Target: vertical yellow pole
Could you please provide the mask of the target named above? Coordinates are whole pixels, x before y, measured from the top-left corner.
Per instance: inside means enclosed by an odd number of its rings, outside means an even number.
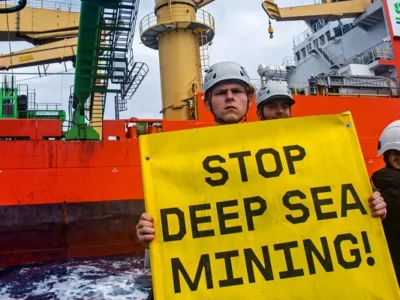
[[[184,120],[189,118],[188,102],[183,100],[193,97],[190,84],[192,81],[201,89],[202,82],[201,78],[198,78],[201,67],[199,57],[199,48],[198,35],[192,31],[181,28],[176,28],[172,30],[163,33],[158,37],[159,57],[161,84],[163,113],[164,119],[177,120]],[[170,22],[175,23],[196,20],[196,11],[190,0],[181,4],[169,4],[167,0],[162,1],[156,0],[156,13],[158,23],[166,23]]]
[[[202,91],[202,86],[200,53],[199,30],[208,30],[209,36],[207,43],[214,37],[213,19],[208,13],[198,13],[196,6],[192,0],[182,0],[178,1],[170,0],[155,0],[155,23],[149,22],[152,18],[148,17],[142,20],[141,27],[142,40],[144,44],[151,48],[159,50],[159,58],[162,96],[162,104],[163,118],[171,120],[185,120],[190,119],[190,112],[187,100],[194,97],[192,86],[195,85],[198,91]],[[201,43],[206,42],[202,40]]]
[[[185,32],[182,28],[167,34],[161,35],[159,39],[159,57],[161,82],[162,98],[165,119],[178,120],[184,120],[188,118],[188,108],[187,104],[184,100],[192,97],[192,92],[190,83],[192,82],[198,86],[200,91],[202,88],[202,81],[199,77],[199,69],[201,69],[199,55],[195,52],[199,49],[197,37],[193,32]]]

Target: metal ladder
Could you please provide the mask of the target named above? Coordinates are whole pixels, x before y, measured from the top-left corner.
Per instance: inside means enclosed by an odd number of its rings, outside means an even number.
[[[202,30],[197,33],[199,38],[200,44],[202,44],[204,45],[199,47],[200,55],[200,60],[201,68],[202,72],[204,72],[210,68],[209,57],[209,43],[207,43],[208,38],[205,30]]]
[[[132,46],[138,11],[139,1],[133,1],[136,5],[134,9],[130,11],[126,8],[132,4],[132,1],[123,1],[120,3],[126,7],[121,9],[118,21],[118,27],[126,30],[117,31],[114,55],[113,70],[111,82],[115,84],[119,84],[121,88],[120,94],[117,94],[115,98],[115,118],[119,119],[120,115],[119,113],[128,109],[127,103],[133,96],[147,74],[149,70],[148,65],[142,62],[135,62],[133,54]]]
[[[117,101],[118,105],[117,109],[126,109],[125,99],[128,94],[131,97],[147,73],[148,67],[146,72],[141,72],[141,68],[137,69],[138,63],[133,63],[133,59],[128,61],[128,51],[133,58],[132,45],[139,4],[139,0],[123,0],[121,1],[105,1],[97,6],[101,7],[100,16],[100,21],[94,27],[98,31],[97,45],[93,47],[88,45],[80,47],[81,53],[78,53],[82,62],[80,69],[84,71],[84,74],[79,75],[81,79],[90,81],[90,86],[76,87],[74,93],[82,94],[86,92],[90,93],[89,99],[84,104],[85,118],[90,122],[90,126],[101,135],[105,104],[108,93],[120,94],[124,89],[124,96],[122,101]],[[113,89],[109,88],[109,79],[113,84],[117,83],[121,87]],[[90,53],[95,53],[95,55],[81,55],[86,50]],[[139,75],[133,73],[139,71]],[[79,30],[85,31],[84,27]],[[92,27],[87,30],[94,29]]]

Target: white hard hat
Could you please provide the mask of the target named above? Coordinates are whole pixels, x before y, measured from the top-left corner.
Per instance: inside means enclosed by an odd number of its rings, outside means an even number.
[[[258,91],[256,97],[256,103],[257,107],[262,103],[265,101],[269,101],[279,99],[287,99],[290,105],[294,105],[295,101],[292,96],[292,94],[289,88],[284,83],[277,81],[269,81],[259,90]]]
[[[382,155],[382,154],[388,150],[396,150],[400,151],[400,119],[389,124],[383,131],[379,139],[378,148],[378,156]]]
[[[211,66],[206,75],[204,81],[204,92],[206,92],[212,87],[216,84],[222,81],[229,80],[239,80],[248,85],[250,85],[250,79],[246,70],[242,66],[235,62],[227,61],[223,61],[225,62],[220,62],[215,64]]]

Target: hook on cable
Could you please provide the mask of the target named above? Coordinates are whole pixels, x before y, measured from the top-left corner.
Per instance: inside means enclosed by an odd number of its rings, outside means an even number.
[[[274,31],[272,25],[271,27],[271,22],[269,18],[269,24],[268,31],[270,35],[271,40],[273,37],[273,33]]]

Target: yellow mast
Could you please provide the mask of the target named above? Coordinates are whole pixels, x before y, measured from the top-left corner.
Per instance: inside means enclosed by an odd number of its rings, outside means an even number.
[[[144,17],[140,24],[141,41],[148,47],[159,51],[159,56],[162,98],[162,110],[164,119],[175,120],[187,120],[196,117],[191,114],[194,109],[195,101],[195,93],[202,90],[202,79],[199,47],[208,43],[214,38],[215,26],[213,17],[208,13],[198,9],[211,1],[204,2],[200,0],[155,0],[155,12]]]

